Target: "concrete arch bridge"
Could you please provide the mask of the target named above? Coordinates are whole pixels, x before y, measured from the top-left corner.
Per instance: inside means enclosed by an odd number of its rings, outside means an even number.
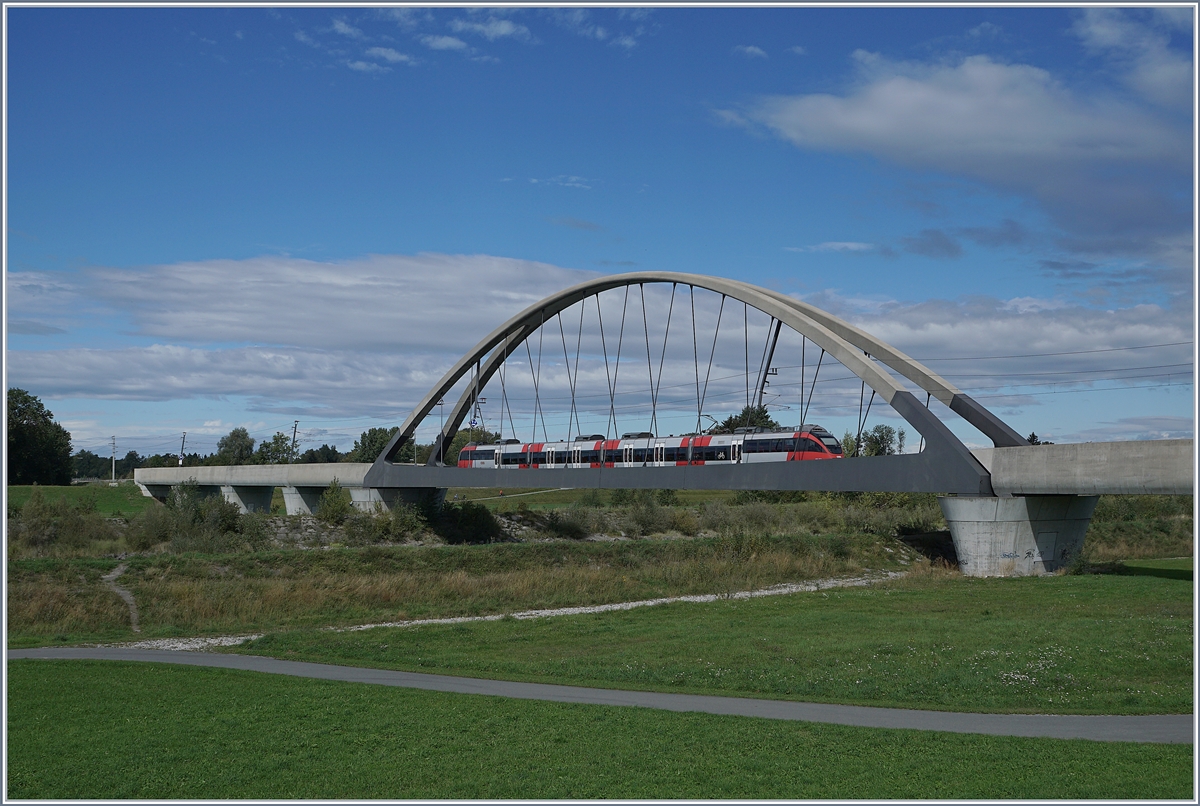
[[[965,573],[977,575],[1051,573],[1078,553],[1099,493],[1186,493],[1192,490],[1192,440],[1032,446],[998,417],[929,368],[833,314],[777,292],[726,278],[667,272],[638,272],[591,279],[534,303],[487,334],[429,390],[373,464],[304,465],[145,469],[134,474],[149,494],[162,499],[172,485],[191,479],[248,509],[268,508],[273,487],[283,487],[289,513],[312,511],[322,489],[336,476],[362,507],[443,495],[447,487],[546,487],[937,492]],[[800,354],[797,404],[798,426],[783,428],[773,457],[750,455],[753,432],[723,438],[724,451],[704,453],[706,407],[736,403],[761,408],[773,379],[778,390],[784,353],[793,379]],[[869,416],[887,406],[919,437],[919,452],[813,461],[800,448],[810,414],[839,412],[855,424],[852,453],[857,453]],[[448,452],[465,421],[480,425],[488,397],[498,404],[500,432],[514,435],[467,457],[487,456],[488,461],[460,462]],[[970,450],[942,420],[953,414],[975,428],[994,447]],[[437,408],[438,426],[428,462],[416,464],[411,444]],[[819,383],[833,389],[828,405],[812,407]],[[670,423],[686,422],[678,436],[659,433]],[[635,425],[622,436],[619,420]],[[589,315],[598,326],[584,333]]]

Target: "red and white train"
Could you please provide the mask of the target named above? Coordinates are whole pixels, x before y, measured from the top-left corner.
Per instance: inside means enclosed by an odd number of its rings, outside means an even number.
[[[830,432],[818,425],[802,425],[799,430],[781,431],[766,431],[762,429],[738,429],[734,434],[657,437],[648,432],[624,434],[621,439],[610,440],[604,435],[579,436],[572,442],[523,443],[514,439],[491,445],[468,443],[458,456],[458,468],[475,468],[533,469],[542,468],[580,468],[707,465],[835,459],[842,457],[842,445]]]

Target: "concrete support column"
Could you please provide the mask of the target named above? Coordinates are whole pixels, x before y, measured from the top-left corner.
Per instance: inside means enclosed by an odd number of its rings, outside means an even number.
[[[324,491],[325,487],[306,487],[284,486],[282,490],[285,506],[286,515],[310,515],[316,513],[321,495]]]
[[[236,504],[242,513],[255,512],[270,512],[271,502],[273,495],[274,487],[260,486],[239,486],[222,485],[220,490],[226,501]]]
[[[1053,495],[1030,495],[1007,498],[987,497],[939,497],[939,503],[949,526],[962,573],[972,576],[1020,576],[1049,574],[1070,564],[1082,549],[1085,535],[1099,496]]]

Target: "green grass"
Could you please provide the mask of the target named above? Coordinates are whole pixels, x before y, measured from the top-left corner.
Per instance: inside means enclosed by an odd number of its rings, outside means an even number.
[[[40,486],[42,493],[49,502],[63,498],[74,504],[94,495],[98,513],[105,517],[131,516],[157,504],[154,499],[144,496],[138,486],[130,482],[121,482],[115,487],[110,487],[108,483],[70,486]],[[33,486],[8,486],[7,491],[9,508],[23,507],[33,490]]]
[[[684,603],[593,615],[369,630],[345,633],[311,630],[272,633],[232,651],[348,665],[629,689],[672,691],[957,711],[1133,714],[1192,712],[1192,584],[1148,576],[1098,575],[1013,579],[976,579],[945,575],[904,580],[873,587],[704,604]]]
[[[859,728],[632,708],[536,702],[291,678],[229,670],[105,662],[18,660],[8,666],[8,797],[21,799],[434,798],[701,798],[1180,799],[1192,797],[1192,746],[1034,739]]]

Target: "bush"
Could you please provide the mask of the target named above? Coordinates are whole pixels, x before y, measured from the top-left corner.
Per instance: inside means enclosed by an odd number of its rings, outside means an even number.
[[[444,504],[435,521],[431,525],[434,532],[451,544],[492,543],[502,538],[503,532],[499,523],[487,506],[468,501],[458,503]]]
[[[639,501],[628,509],[625,519],[627,533],[634,536],[645,536],[667,532],[672,528],[673,516],[673,509],[660,507],[651,497],[647,496],[647,500]]]
[[[76,549],[85,547],[96,541],[116,541],[119,536],[114,527],[97,513],[94,496],[88,497],[73,506],[64,498],[48,501],[38,485],[34,485],[30,497],[22,508],[11,510],[8,522],[10,540],[42,553],[56,546]]]
[[[332,526],[338,526],[347,520],[354,511],[350,491],[342,487],[336,477],[323,492],[319,500],[315,515],[319,520]]]
[[[689,509],[677,509],[673,511],[672,524],[672,528],[676,531],[687,536],[696,536],[699,532],[699,521],[694,512]]]
[[[658,504],[662,506],[678,506],[679,502],[678,495],[674,489],[660,489],[655,492],[655,499]]]

